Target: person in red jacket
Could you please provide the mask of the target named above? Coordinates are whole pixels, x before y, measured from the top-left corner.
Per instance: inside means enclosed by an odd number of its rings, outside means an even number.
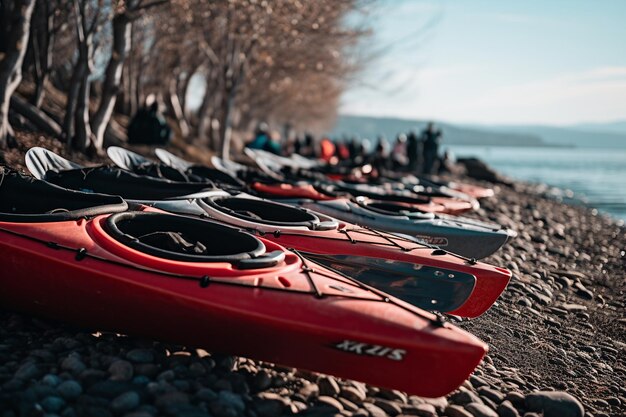
[[[324,137],[320,142],[320,158],[328,163],[335,154],[336,148],[335,144],[327,137]]]

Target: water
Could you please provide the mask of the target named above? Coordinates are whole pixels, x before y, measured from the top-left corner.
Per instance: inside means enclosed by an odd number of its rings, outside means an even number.
[[[476,156],[498,171],[512,178],[538,183],[542,183],[573,192],[573,196],[591,206],[622,220],[626,220],[626,149],[543,148],[489,147],[451,145],[450,148],[457,157]]]

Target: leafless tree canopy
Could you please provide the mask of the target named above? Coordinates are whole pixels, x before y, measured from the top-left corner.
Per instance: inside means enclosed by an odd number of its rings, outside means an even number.
[[[100,151],[110,130],[111,119],[116,115],[133,115],[151,93],[162,100],[178,135],[190,142],[198,142],[228,155],[233,131],[245,130],[262,120],[299,129],[328,125],[335,117],[339,98],[348,81],[360,67],[354,51],[368,31],[350,23],[351,17],[365,10],[370,0],[18,0],[0,0],[4,20],[6,11],[32,9],[21,19],[16,16],[0,41],[0,88],[9,91],[7,105],[11,95],[7,74],[22,73],[33,87],[29,91],[29,102],[20,101],[18,111],[25,117],[39,113],[53,124],[47,131],[59,131],[69,146],[83,150]],[[26,51],[16,55],[4,39],[9,34],[14,37],[21,34]],[[46,106],[46,91],[60,92],[65,98],[57,110]],[[0,145],[11,131],[7,120],[2,125]],[[189,96],[200,105],[189,106]]]

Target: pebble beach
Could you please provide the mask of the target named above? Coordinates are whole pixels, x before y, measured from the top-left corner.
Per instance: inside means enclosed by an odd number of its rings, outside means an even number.
[[[179,346],[91,329],[77,329],[41,318],[0,309],[0,417],[35,416],[145,417],[158,416],[205,417],[353,416],[358,417],[412,416],[485,417],[537,417],[622,416],[626,414],[626,253],[626,230],[622,223],[581,206],[569,206],[548,197],[543,186],[522,183],[498,184],[478,182],[495,188],[497,196],[481,201],[481,209],[473,215],[516,229],[518,236],[485,262],[513,270],[513,277],[505,293],[489,312],[474,320],[447,319],[489,343],[490,352],[478,369],[458,390],[445,397],[430,399],[310,372],[206,351],[200,346]]]

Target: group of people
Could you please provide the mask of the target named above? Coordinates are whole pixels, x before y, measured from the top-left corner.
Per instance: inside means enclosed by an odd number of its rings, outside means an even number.
[[[431,174],[446,171],[450,165],[447,153],[441,156],[439,151],[442,134],[431,121],[419,135],[412,131],[407,134],[402,133],[398,135],[392,147],[384,137],[379,137],[372,151],[370,140],[353,138],[349,140],[334,141],[326,136],[317,141],[312,134],[307,133],[290,141],[281,141],[279,134],[270,131],[267,123],[260,123],[255,132],[253,139],[245,145],[253,149],[261,149],[279,155],[299,154],[306,157],[322,159],[331,164],[341,164],[349,166],[363,166],[368,164],[378,171],[390,171]],[[129,144],[166,145],[170,140],[172,132],[161,113],[159,104],[154,96],[150,96],[143,107],[133,117],[128,128]]]
[[[312,134],[308,133],[291,141],[281,142],[279,137],[269,131],[267,124],[261,123],[255,132],[254,137],[246,146],[253,149],[261,149],[279,155],[288,155],[292,153],[296,153],[306,157],[318,158],[333,164],[360,166],[367,164],[380,171],[386,170],[403,171],[415,173],[433,174],[447,170],[449,159],[447,153],[440,156],[440,144],[442,137],[442,133],[431,121],[419,135],[413,131],[406,134],[399,134],[392,147],[384,137],[379,137],[374,149],[370,151],[370,142],[367,138],[361,140],[354,138],[347,140],[334,141],[328,137],[323,137],[317,141]]]

